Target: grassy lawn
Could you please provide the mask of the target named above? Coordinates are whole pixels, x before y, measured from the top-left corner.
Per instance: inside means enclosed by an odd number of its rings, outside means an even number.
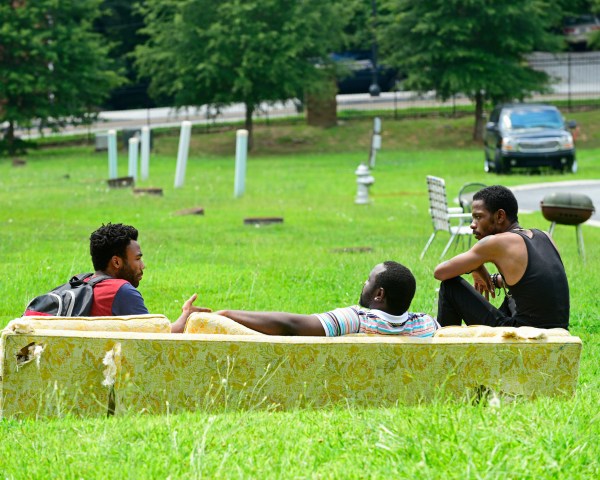
[[[91,270],[88,235],[103,222],[124,222],[137,226],[147,267],[140,288],[149,310],[176,319],[183,301],[197,291],[200,304],[213,308],[281,310],[312,313],[355,303],[371,266],[389,258],[407,264],[417,277],[418,289],[411,310],[435,313],[437,283],[432,274],[446,239],[437,239],[422,262],[418,257],[431,231],[425,177],[428,173],[444,177],[452,197],[464,182],[500,183],[510,186],[534,182],[600,178],[600,112],[581,112],[571,115],[583,129],[578,155],[580,173],[496,176],[483,173],[483,149],[469,141],[472,118],[384,119],[383,150],[378,154],[371,206],[355,206],[356,166],[368,156],[371,122],[349,119],[339,127],[323,131],[299,125],[258,126],[255,151],[249,158],[246,193],[241,199],[233,200],[234,132],[194,133],[184,188],[173,189],[178,137],[157,136],[148,180],[138,186],[162,187],[164,197],[134,196],[130,189],[108,190],[105,181],[108,172],[106,153],[95,153],[87,146],[40,149],[29,154],[25,167],[12,167],[9,159],[0,159],[0,327],[21,313],[30,298],[66,281],[73,274]],[[0,421],[0,476],[7,478],[154,478],[243,477],[288,478],[367,478],[396,476],[426,478],[597,478],[600,474],[597,450],[600,434],[598,357],[600,353],[599,307],[600,229],[583,226],[588,260],[584,265],[577,255],[574,227],[556,227],[555,238],[563,256],[571,288],[571,332],[584,340],[578,393],[574,399],[542,399],[502,404],[499,409],[442,401],[420,406],[360,409],[350,405],[317,411],[196,412],[158,417],[138,415],[107,420],[71,418],[33,421]],[[258,228],[244,225],[243,218],[252,216],[283,216],[284,224]],[[539,212],[520,216],[522,226],[547,229],[549,225]],[[177,215],[178,210],[203,206],[206,215]],[[119,174],[126,175],[126,152],[120,152]],[[370,247],[371,251],[350,252],[351,247]]]

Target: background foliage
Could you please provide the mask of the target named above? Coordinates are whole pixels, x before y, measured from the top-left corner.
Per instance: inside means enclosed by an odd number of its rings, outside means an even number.
[[[33,125],[41,127],[48,126],[57,128],[69,123],[86,121],[108,95],[109,91],[121,82],[121,78],[115,70],[107,55],[108,45],[101,36],[92,31],[92,21],[99,13],[100,0],[82,0],[75,2],[57,2],[53,0],[39,0],[34,2],[1,2],[0,7],[0,120],[8,123],[5,146],[11,154],[16,152],[14,129],[16,124],[25,127]]]
[[[139,70],[151,79],[151,93],[158,96],[165,95],[173,98],[177,106],[213,104],[243,103],[246,108],[246,127],[252,134],[252,115],[261,102],[303,97],[303,91],[310,86],[327,80],[326,69],[316,66],[323,63],[330,52],[340,45],[347,14],[341,3],[315,0],[266,0],[259,2],[232,0],[217,2],[209,0],[150,0],[141,7],[147,25],[143,31],[150,40],[136,49]]]
[[[526,64],[524,55],[537,49],[555,51],[560,47],[558,37],[549,32],[557,10],[550,8],[550,2],[538,0],[526,0],[519,2],[512,0],[500,0],[492,2],[485,0],[428,0],[416,2],[409,0],[390,0],[385,3],[392,13],[378,31],[383,53],[386,61],[401,68],[407,75],[404,85],[404,89],[425,92],[432,90],[442,99],[446,100],[459,93],[463,93],[475,102],[475,118],[473,135],[476,140],[481,138],[481,125],[484,102],[489,101],[496,103],[517,99],[521,100],[535,92],[544,92],[551,78],[544,72],[534,70]]]

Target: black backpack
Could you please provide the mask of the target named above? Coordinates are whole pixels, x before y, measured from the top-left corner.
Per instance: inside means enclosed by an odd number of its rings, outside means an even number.
[[[36,297],[30,301],[23,316],[31,316],[40,315],[72,317],[81,316],[89,316],[93,301],[93,287],[98,283],[106,279],[113,278],[107,275],[100,275],[85,282],[84,280],[92,277],[93,273],[82,273],[71,278],[68,283],[58,286],[50,292]]]

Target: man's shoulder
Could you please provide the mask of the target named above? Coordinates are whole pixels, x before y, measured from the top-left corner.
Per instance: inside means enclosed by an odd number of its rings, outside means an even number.
[[[349,306],[339,307],[334,309],[326,313],[333,313],[349,315],[356,315],[365,314],[369,310],[357,305],[351,305],[353,306]]]
[[[114,284],[119,292],[119,293],[130,292],[139,294],[139,292],[137,288],[133,286],[130,282],[126,280],[117,279],[115,280],[119,280],[120,283],[114,283]]]
[[[516,232],[508,231],[486,236],[477,242],[474,247],[485,250],[500,250],[500,251],[516,246],[524,245],[524,238]]]
[[[124,281],[115,293],[112,309],[114,315],[124,315],[147,314],[148,312],[141,294],[130,282]]]
[[[541,238],[546,239],[553,244],[553,240],[548,232],[533,228],[531,229],[522,229],[505,232],[494,235],[491,237],[497,237],[497,241],[498,241],[505,245],[525,245],[525,240],[533,240],[536,238]]]
[[[110,293],[114,293],[118,292],[127,291],[130,289],[135,290],[131,283],[124,279],[108,278],[98,283],[93,287],[96,292]]]

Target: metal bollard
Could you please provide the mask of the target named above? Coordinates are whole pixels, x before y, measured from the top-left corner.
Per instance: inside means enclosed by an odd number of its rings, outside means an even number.
[[[184,182],[188,157],[191,132],[191,121],[183,121],[181,125],[179,144],[176,168],[174,187],[179,188],[183,186]]]
[[[368,204],[372,202],[369,198],[369,188],[374,182],[374,177],[369,173],[371,173],[367,165],[361,163],[355,172],[355,174],[357,177],[357,193],[355,201],[356,204]]]
[[[109,130],[107,135],[108,151],[108,159],[109,175],[109,179],[114,179],[118,177],[117,164],[117,145],[116,130]]]
[[[248,131],[244,129],[241,129],[236,131],[236,151],[235,166],[234,189],[234,198],[239,198],[244,194],[245,190],[246,167],[248,143]]]
[[[141,180],[147,180],[149,176],[149,168],[150,146],[150,130],[148,126],[143,126],[141,130]]]
[[[381,149],[382,142],[381,139],[381,120],[379,117],[375,117],[373,131],[371,147],[369,161],[369,168],[374,168],[375,167],[377,151]]]
[[[134,181],[137,181],[138,177],[137,170],[138,172],[138,160],[139,140],[137,137],[133,137],[128,140],[129,148],[128,171],[128,175],[134,178]]]

